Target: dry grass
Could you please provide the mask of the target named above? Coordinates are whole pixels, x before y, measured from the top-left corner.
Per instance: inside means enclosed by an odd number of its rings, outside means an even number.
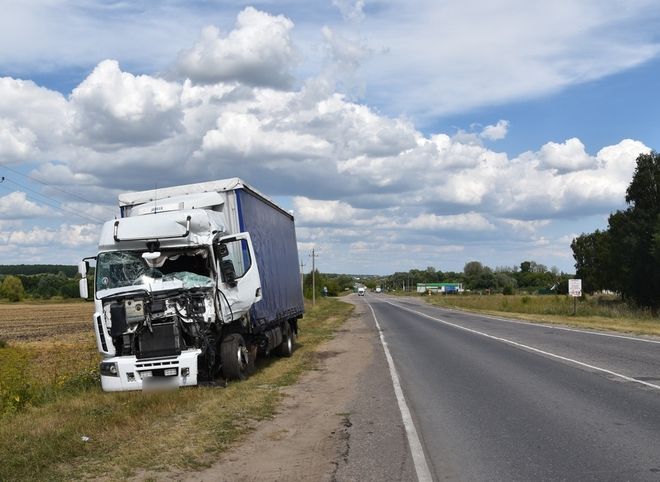
[[[593,298],[577,301],[577,315],[573,315],[573,300],[565,296],[535,296],[471,295],[469,296],[438,296],[424,297],[428,302],[441,306],[457,308],[511,318],[522,319],[533,322],[559,324],[582,328],[614,331],[640,335],[660,335],[660,319],[653,317],[649,312],[629,309],[625,304],[613,300]]]
[[[112,480],[119,480],[143,471],[166,471],[171,468],[197,468],[211,464],[223,450],[246,434],[257,421],[275,415],[282,387],[294,383],[302,372],[313,367],[315,362],[314,352],[318,345],[329,338],[350,314],[352,306],[330,299],[324,299],[308,310],[300,325],[301,330],[298,347],[292,358],[270,358],[259,363],[257,373],[244,382],[231,384],[225,389],[200,387],[161,393],[102,393],[97,383],[67,392],[61,392],[53,399],[32,407],[27,406],[0,419],[0,480],[61,480],[101,477]],[[48,356],[51,361],[60,354],[67,364],[71,354],[66,349],[68,341],[64,336],[55,351]],[[79,336],[73,331],[73,339]],[[92,330],[90,321],[87,330]]]

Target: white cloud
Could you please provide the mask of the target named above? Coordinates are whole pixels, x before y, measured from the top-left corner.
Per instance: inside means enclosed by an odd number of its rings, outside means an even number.
[[[0,79],[0,154],[3,158],[0,163],[28,160],[40,160],[42,153],[47,151],[51,154],[60,152],[70,125],[69,120],[69,108],[65,98],[59,93],[37,86],[34,82],[4,77]]]
[[[473,212],[463,214],[440,216],[433,214],[421,214],[408,222],[407,227],[411,229],[425,230],[472,231],[494,230],[495,226],[486,219],[483,215]]]
[[[549,142],[542,147],[538,154],[543,167],[556,169],[563,172],[576,171],[593,167],[595,163],[595,158],[586,153],[584,144],[578,138],[571,138],[562,143]]]
[[[589,0],[559,0],[552,2],[530,2],[525,0],[440,2],[429,0],[414,2],[397,0],[368,13],[362,32],[369,37],[371,47],[388,52],[369,64],[365,73],[369,81],[368,97],[393,113],[405,112],[425,116],[462,112],[478,106],[491,105],[548,94],[575,84],[595,79],[639,65],[657,56],[660,48],[650,29],[639,29],[638,25],[651,25],[657,18],[657,11],[649,1],[606,4]]]
[[[295,216],[297,220],[304,223],[314,223],[318,222],[324,224],[335,224],[339,223],[344,224],[354,214],[354,209],[346,203],[338,201],[321,201],[297,196],[293,198]]]
[[[363,11],[365,4],[364,0],[333,0],[331,3],[339,9],[344,19],[348,21],[354,22],[358,22],[363,20],[365,15]]]
[[[35,134],[29,128],[22,126],[16,126],[14,122],[4,119],[0,119],[0,162],[4,163],[25,160],[35,155],[37,151],[35,144],[37,139]]]
[[[509,121],[505,120],[500,120],[494,125],[489,125],[484,128],[479,136],[485,139],[494,141],[504,139],[508,132],[509,125]]]
[[[98,239],[98,226],[93,224],[80,225],[62,224],[56,229],[35,227],[29,230],[17,230],[3,235],[5,244],[12,245],[18,248],[29,247],[48,247],[52,249],[59,247],[70,247],[87,246],[95,244]]]
[[[74,121],[76,132],[84,142],[101,147],[109,145],[130,143],[139,145],[158,141],[170,136],[181,128],[180,85],[145,75],[136,76],[120,70],[118,62],[113,60],[105,60],[99,64],[89,76],[72,92],[70,102],[74,112]]]
[[[506,225],[510,226],[513,230],[517,232],[521,232],[527,234],[535,234],[539,229],[549,225],[551,220],[534,220],[528,221],[516,219],[510,219],[502,218],[501,221]]]
[[[18,191],[16,191],[7,195],[0,197],[0,219],[5,220],[16,220],[24,218],[44,216],[50,214],[50,210],[46,207],[36,203],[27,199],[26,193]]]
[[[293,26],[293,22],[282,15],[274,16],[247,6],[238,16],[235,28],[225,38],[221,37],[219,29],[213,26],[205,27],[199,40],[192,48],[181,52],[177,60],[176,69],[179,73],[195,82],[207,84],[222,82],[240,82],[247,85],[281,88],[289,87],[294,79],[291,72],[296,60],[295,51],[289,34]]]
[[[284,157],[294,158],[307,157],[317,157],[329,153],[330,145],[327,141],[309,134],[297,132],[293,130],[283,130],[274,123],[270,126],[264,125],[254,114],[224,113],[218,118],[217,123],[218,128],[208,131],[202,139],[202,149],[205,155],[217,153],[245,158],[253,158],[258,157],[266,161],[273,157],[279,158]],[[202,152],[196,154],[201,157]]]

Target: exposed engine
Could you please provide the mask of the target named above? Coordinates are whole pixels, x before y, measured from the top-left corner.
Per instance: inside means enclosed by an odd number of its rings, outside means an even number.
[[[198,348],[202,350],[199,362],[200,374],[211,377],[216,364],[216,350],[217,328],[215,322],[216,316],[213,300],[213,288],[196,288],[184,290],[175,290],[152,293],[142,290],[111,296],[104,299],[103,312],[117,356],[135,356],[139,359],[178,356],[183,349]]]

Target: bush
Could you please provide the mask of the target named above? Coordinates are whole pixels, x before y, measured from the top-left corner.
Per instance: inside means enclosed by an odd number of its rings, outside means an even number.
[[[513,295],[513,287],[509,285],[510,286],[505,286],[503,289],[503,295]]]
[[[25,292],[23,285],[21,281],[18,277],[11,275],[7,275],[0,286],[0,296],[7,299],[12,302],[17,302],[24,298]]]

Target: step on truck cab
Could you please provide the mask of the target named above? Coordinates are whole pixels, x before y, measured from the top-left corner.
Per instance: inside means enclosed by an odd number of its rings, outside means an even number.
[[[291,357],[304,307],[298,268],[298,255],[293,216],[238,178],[222,180],[119,195],[120,218],[106,222],[102,227],[97,256],[81,261],[81,297],[88,298],[89,260],[95,260],[94,293],[95,312],[93,322],[98,348],[103,357],[100,367],[101,385],[106,392],[195,385],[201,382],[212,382],[219,376],[229,379],[243,379],[249,375],[258,354],[265,355],[275,352]]]

